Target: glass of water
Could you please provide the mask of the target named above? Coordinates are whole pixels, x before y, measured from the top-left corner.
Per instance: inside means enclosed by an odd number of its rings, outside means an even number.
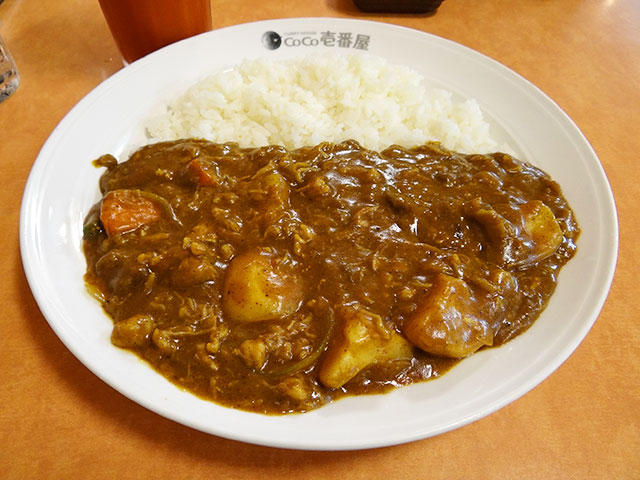
[[[18,87],[20,79],[16,65],[8,49],[1,36],[0,37],[0,103],[7,99]]]

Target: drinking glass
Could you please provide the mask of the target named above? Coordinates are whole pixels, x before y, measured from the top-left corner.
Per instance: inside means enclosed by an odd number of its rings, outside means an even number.
[[[210,0],[98,0],[113,37],[126,65],[162,47],[191,36],[211,30],[212,22]]]
[[[18,87],[20,79],[16,65],[7,47],[1,36],[0,37],[0,103],[7,99]]]

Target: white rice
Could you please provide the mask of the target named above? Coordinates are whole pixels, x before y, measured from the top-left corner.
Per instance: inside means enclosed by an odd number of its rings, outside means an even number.
[[[466,153],[483,153],[496,151],[498,144],[490,137],[489,126],[475,100],[456,102],[449,91],[427,87],[425,79],[416,71],[368,54],[348,55],[330,53],[278,61],[261,59],[245,60],[235,68],[210,75],[192,86],[161,113],[151,119],[147,126],[147,134],[152,141],[173,140],[192,137],[203,138],[219,143],[232,142],[248,147],[276,144],[291,148],[314,145],[324,141],[335,142],[353,139],[370,149],[380,150],[394,144],[410,147],[432,140],[440,141],[446,148]]]

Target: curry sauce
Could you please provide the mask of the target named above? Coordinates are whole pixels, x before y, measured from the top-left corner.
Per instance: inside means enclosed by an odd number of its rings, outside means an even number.
[[[121,164],[108,154],[95,162],[106,170],[99,181],[103,199],[90,210],[85,222],[84,249],[87,262],[86,282],[113,321],[112,344],[135,352],[171,381],[201,397],[235,408],[270,414],[308,411],[346,395],[378,393],[401,386],[438,377],[462,359],[483,348],[499,346],[525,331],[541,313],[555,289],[560,268],[573,257],[580,230],[559,186],[545,172],[505,154],[465,155],[448,151],[435,142],[409,149],[393,146],[379,153],[365,149],[354,141],[288,150],[276,146],[249,148],[191,139],[144,146]]]

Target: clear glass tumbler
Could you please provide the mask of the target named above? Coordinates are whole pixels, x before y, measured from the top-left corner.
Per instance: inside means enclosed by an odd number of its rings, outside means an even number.
[[[8,49],[1,36],[0,37],[0,103],[7,99],[18,87],[20,80],[19,74],[15,63]]]

